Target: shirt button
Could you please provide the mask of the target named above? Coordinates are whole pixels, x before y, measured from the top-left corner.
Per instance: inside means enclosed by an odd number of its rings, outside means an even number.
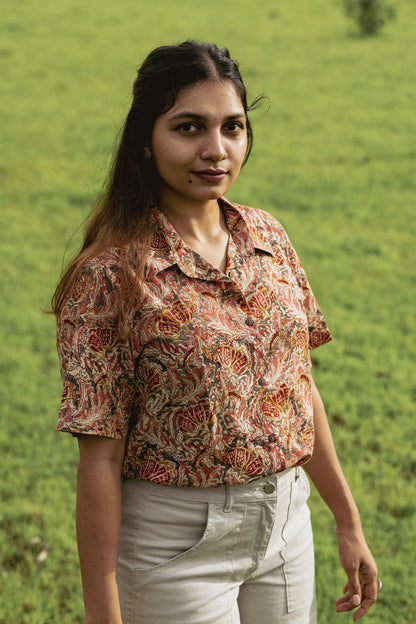
[[[253,318],[253,317],[248,316],[245,320],[245,324],[248,326],[253,326],[255,322]]]
[[[258,384],[261,386],[265,386],[267,382],[266,381],[262,376],[260,379],[259,377]]]
[[[273,484],[269,483],[264,488],[265,493],[268,494],[272,494],[275,490],[275,486]]]

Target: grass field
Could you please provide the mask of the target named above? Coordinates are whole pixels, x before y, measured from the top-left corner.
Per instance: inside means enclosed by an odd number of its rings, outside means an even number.
[[[414,562],[416,558],[416,451],[415,447],[416,355],[416,223],[414,215],[416,140],[416,66],[415,61],[416,7],[414,0],[401,0],[397,17],[378,37],[364,39],[356,35],[337,0],[265,0],[261,4],[240,0],[219,1],[121,0],[114,2],[91,0],[4,0],[0,20],[1,134],[0,167],[1,409],[0,624],[73,624],[82,622],[82,602],[75,541],[74,513],[77,448],[72,438],[54,433],[61,388],[55,350],[54,319],[40,311],[48,305],[63,261],[79,242],[81,222],[87,214],[104,178],[116,132],[127,109],[135,68],[152,47],[192,37],[228,46],[240,63],[252,96],[265,91],[271,104],[252,115],[257,140],[252,158],[228,197],[271,211],[285,226],[298,251],[335,338],[333,343],[314,352],[315,377],[324,399],[343,466],[362,513],[366,535],[376,557],[384,586],[378,604],[365,620],[374,624],[412,624],[416,621]],[[316,545],[319,624],[350,621],[351,615],[336,616],[333,604],[345,580],[338,560],[333,519],[314,492],[311,501]]]

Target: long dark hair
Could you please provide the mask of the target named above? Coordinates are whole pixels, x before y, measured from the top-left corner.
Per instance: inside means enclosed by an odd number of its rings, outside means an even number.
[[[140,67],[133,88],[132,104],[126,119],[104,191],[88,220],[82,248],[66,269],[57,287],[52,300],[52,309],[58,315],[82,268],[90,259],[114,244],[121,250],[119,312],[119,335],[126,335],[127,329],[123,324],[124,313],[137,291],[144,272],[149,242],[149,220],[151,207],[157,197],[160,184],[158,173],[152,158],[146,158],[146,147],[150,146],[154,124],[157,117],[170,109],[174,104],[180,91],[204,80],[228,80],[232,82],[247,114],[255,105],[248,106],[246,90],[237,64],[230,56],[228,49],[211,44],[189,40],[177,45],[161,46],[151,52]],[[252,126],[247,118],[247,131],[248,145],[244,163],[250,155],[253,141]]]

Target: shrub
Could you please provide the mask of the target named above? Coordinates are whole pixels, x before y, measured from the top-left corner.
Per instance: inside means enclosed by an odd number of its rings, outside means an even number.
[[[375,34],[383,27],[386,22],[395,18],[396,12],[394,7],[384,0],[343,0],[344,8],[347,16],[352,18],[355,22],[363,35],[371,35]]]

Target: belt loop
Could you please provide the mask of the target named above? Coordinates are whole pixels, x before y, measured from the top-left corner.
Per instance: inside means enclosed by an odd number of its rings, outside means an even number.
[[[234,502],[234,493],[232,487],[233,486],[227,486],[225,487],[226,495],[226,499],[225,504],[223,510],[225,513],[229,513],[232,511]]]
[[[300,475],[300,471],[299,466],[296,466],[295,469],[295,481],[297,481],[298,480]]]

